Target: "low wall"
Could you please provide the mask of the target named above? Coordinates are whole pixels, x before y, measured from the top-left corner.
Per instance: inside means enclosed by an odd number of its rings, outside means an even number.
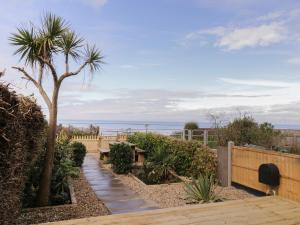
[[[71,141],[74,142],[79,142],[85,145],[88,153],[98,153],[99,151],[99,149],[108,149],[109,147],[109,143],[115,141],[127,141],[127,135],[126,135],[105,136],[87,135],[84,136],[73,136]]]
[[[258,182],[258,169],[261,164],[266,163],[274,163],[279,169],[281,175],[279,188],[278,189],[278,195],[287,198],[300,202],[300,155],[289,154],[281,153],[273,151],[265,150],[261,150],[253,148],[243,147],[234,146],[231,151],[231,160],[232,164],[231,171],[232,182],[235,182],[254,189],[265,192],[268,190],[268,186]]]

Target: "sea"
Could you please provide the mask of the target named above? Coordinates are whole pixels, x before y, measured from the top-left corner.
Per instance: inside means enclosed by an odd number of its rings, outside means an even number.
[[[175,132],[179,132],[183,130],[185,122],[175,122],[153,121],[132,121],[110,120],[60,120],[59,123],[65,126],[69,126],[69,125],[80,128],[86,128],[91,125],[91,124],[95,126],[99,126],[102,134],[112,134],[122,132],[131,132],[142,131],[142,132],[146,131],[159,133],[166,134],[170,134]],[[300,124],[274,124],[274,127],[278,129],[287,129],[300,130]],[[199,122],[198,123],[200,128],[209,128],[213,127],[212,123],[205,121]]]

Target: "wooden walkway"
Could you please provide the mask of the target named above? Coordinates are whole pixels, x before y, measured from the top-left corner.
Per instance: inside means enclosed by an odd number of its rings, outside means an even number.
[[[134,213],[96,217],[50,223],[50,224],[73,225],[109,225],[113,224],[132,225],[152,225],[156,224],[171,225],[192,225],[196,224],[207,225],[245,225],[261,225],[265,224],[280,225],[296,225],[300,224],[300,204],[289,200],[278,197],[261,197],[242,200],[230,201],[219,203],[215,203],[200,205],[191,205],[191,206],[163,209]]]

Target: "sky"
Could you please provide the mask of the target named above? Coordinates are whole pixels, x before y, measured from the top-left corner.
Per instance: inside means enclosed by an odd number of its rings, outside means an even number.
[[[25,82],[17,72],[11,69],[11,66],[23,66],[24,62],[20,61],[18,57],[13,55],[15,48],[9,44],[8,38],[19,26],[27,26],[31,23],[37,24],[45,13],[50,12],[65,18],[74,30],[90,44],[95,44],[105,57],[102,69],[91,76],[89,72],[85,71],[75,78],[65,80],[59,98],[59,119],[92,120],[172,121],[207,121],[210,114],[226,116],[242,112],[250,113],[259,122],[267,121],[277,124],[300,124],[300,2],[294,0],[160,0],[28,0],[1,1],[0,16],[0,70],[7,68],[3,81],[11,83],[11,87],[19,93],[27,95],[33,94],[47,115],[47,109],[34,87],[29,83]],[[47,90],[51,91],[51,78],[49,74],[44,83]],[[56,63],[57,69],[63,74],[61,58],[57,58]],[[27,68],[34,76],[37,71]],[[73,62],[72,69],[76,69],[78,65]]]

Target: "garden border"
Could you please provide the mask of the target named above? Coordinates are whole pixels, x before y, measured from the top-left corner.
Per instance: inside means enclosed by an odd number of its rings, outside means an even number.
[[[26,211],[42,209],[58,208],[69,207],[73,207],[77,206],[77,201],[74,189],[73,183],[73,179],[71,178],[68,179],[68,184],[71,203],[67,204],[56,205],[52,205],[39,207],[33,207],[23,208],[22,211],[26,212]]]

